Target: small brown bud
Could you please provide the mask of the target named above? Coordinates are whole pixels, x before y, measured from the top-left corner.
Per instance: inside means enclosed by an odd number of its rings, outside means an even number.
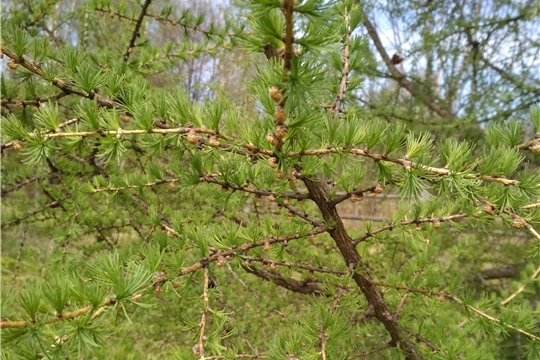
[[[226,262],[226,259],[222,256],[220,256],[217,261],[216,263],[218,267],[222,267],[225,266]]]
[[[376,197],[377,195],[377,193],[375,192],[371,192],[370,195],[370,197]]]
[[[268,201],[271,202],[275,202],[276,200],[275,196],[274,195],[270,195],[269,197],[268,195]]]
[[[290,217],[294,217],[295,215],[292,211],[288,210],[287,211],[287,216]]]
[[[180,279],[173,279],[171,283],[173,287],[174,288],[178,288],[181,284],[181,283]]]
[[[155,295],[158,295],[163,292],[163,291],[161,283],[155,283],[153,286],[153,291]]]
[[[422,229],[422,225],[420,224],[418,224],[415,229],[417,230],[415,231],[421,231]]]
[[[533,154],[540,154],[540,143],[537,143],[535,144],[530,148]]]
[[[19,142],[15,142],[13,146],[13,149],[17,151],[21,149],[22,149],[22,144]]]
[[[269,252],[271,249],[271,247],[269,243],[267,242],[265,243],[263,248],[264,252]]]
[[[208,141],[210,145],[210,146],[215,147],[219,147],[220,144],[216,136],[211,136]]]
[[[290,200],[287,198],[286,197],[283,201],[283,203],[285,206],[289,206],[290,204]]]
[[[278,164],[278,159],[276,157],[273,157],[269,158],[268,162],[271,168],[277,168]]]
[[[377,183],[375,188],[374,191],[377,194],[381,194],[383,191],[382,185],[379,183]]]
[[[33,106],[32,109],[33,112],[37,112],[39,110],[38,106]]]
[[[284,124],[282,125],[278,125],[274,133],[277,139],[281,140],[287,135],[288,131],[288,126]]]
[[[267,137],[267,141],[273,146],[278,146],[280,143],[279,139],[278,139],[274,133],[270,133]]]
[[[350,198],[350,201],[353,202],[359,202],[363,200],[364,200],[364,195],[362,194],[358,195],[356,194],[352,194]]]
[[[23,103],[21,102],[17,102],[16,104],[16,108],[19,110],[24,110],[25,107]]]
[[[114,18],[115,17],[115,13],[111,11],[109,15],[110,15],[110,18]]]
[[[402,56],[401,55],[396,53],[396,54],[393,55],[391,59],[392,64],[396,65],[401,63],[403,60]]]
[[[271,263],[270,266],[271,269],[274,270],[276,269],[276,267],[275,263]]]
[[[283,123],[287,120],[287,116],[286,114],[281,107],[280,108],[279,106],[274,115],[274,120],[277,125],[285,124]]]
[[[440,302],[445,302],[445,297],[441,295],[441,297],[440,295],[438,299],[439,301]]]
[[[279,170],[277,171],[276,172],[276,177],[281,180],[285,179],[287,177],[286,173],[283,172]]]
[[[314,244],[316,240],[316,239],[315,235],[310,235],[309,240],[311,244]]]
[[[290,185],[288,186],[292,188],[296,187],[297,183],[297,180],[295,179],[291,179],[293,180],[290,180],[288,184]]]
[[[277,86],[274,86],[269,89],[270,96],[274,101],[274,102],[278,103],[282,100],[283,96],[280,90]]]
[[[497,214],[496,213],[491,205],[486,205],[485,207],[484,205],[483,211],[488,214],[493,215]]]
[[[100,15],[102,18],[105,14],[104,11],[100,11]]]
[[[4,54],[1,50],[0,52],[0,59],[3,59],[4,58]]]
[[[439,220],[436,220],[435,222],[434,220],[433,227],[436,229],[440,228],[441,224]]]
[[[512,223],[512,227],[514,227],[516,229],[521,229],[524,225],[523,221],[521,219],[517,218],[515,218]]]
[[[197,144],[199,139],[199,137],[195,131],[194,130],[190,130],[187,135],[187,139],[189,143],[193,144]]]
[[[129,122],[130,119],[128,115],[124,113],[119,116],[121,117],[119,117],[121,121],[125,123]]]
[[[16,62],[12,59],[10,59],[7,64],[10,69],[15,70],[18,68],[18,63]]]
[[[169,184],[170,188],[176,188],[176,183],[174,182],[170,182]]]
[[[222,185],[221,189],[223,190],[221,191],[228,192],[229,190],[229,188],[227,186],[223,185]]]

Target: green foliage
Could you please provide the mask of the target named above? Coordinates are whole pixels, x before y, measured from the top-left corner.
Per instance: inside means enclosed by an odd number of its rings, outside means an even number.
[[[350,0],[265,0],[237,1],[240,10],[203,1],[193,10],[168,4],[89,0],[73,4],[55,1],[9,2],[3,15],[2,56],[9,59],[2,77],[2,358],[191,359],[217,358],[318,359],[466,359],[540,359],[536,281],[540,256],[540,181],[538,143],[521,120],[525,103],[538,133],[540,115],[536,76],[528,67],[526,58],[494,64],[485,52],[502,30],[516,25],[510,43],[522,44],[525,29],[539,15],[504,4],[519,15],[500,19],[506,8],[495,0],[494,13],[470,21],[467,4],[366,4]],[[404,39],[408,54],[385,54],[390,45],[379,38],[369,19],[379,12],[401,20],[391,24],[419,33]],[[436,33],[434,19],[448,26]],[[520,63],[509,72],[505,64]]]

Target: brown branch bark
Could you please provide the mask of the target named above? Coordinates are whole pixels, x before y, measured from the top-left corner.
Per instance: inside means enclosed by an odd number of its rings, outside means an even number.
[[[344,95],[346,90],[349,72],[349,61],[350,55],[349,51],[350,41],[350,36],[351,32],[349,28],[349,15],[347,10],[347,6],[345,4],[344,9],[344,21],[346,29],[346,35],[344,40],[344,48],[342,54],[342,67],[343,65],[342,75],[337,96],[336,97],[332,110],[335,117],[339,117],[340,112],[342,111],[341,107]]]
[[[73,319],[87,313],[93,309],[90,305],[85,307],[68,313],[53,316],[51,319],[46,322],[46,324],[52,324],[60,321]],[[5,329],[26,327],[30,323],[23,321],[0,321],[0,328]],[[99,305],[101,309],[102,308],[114,305],[116,303],[116,299],[112,298],[108,298]]]
[[[135,42],[138,37],[140,37],[140,29],[145,16],[150,5],[152,0],[146,0],[142,6],[141,11],[135,25],[129,44],[125,53],[124,54],[123,58],[124,62],[127,62],[135,46]]]
[[[366,272],[366,267],[361,258],[352,240],[348,234],[336,208],[335,204],[333,204],[320,184],[304,177],[303,181],[312,197],[313,201],[317,204],[325,220],[332,223],[332,227],[328,231],[331,236],[340,250],[348,268],[354,271],[353,278],[370,304],[373,305],[376,318],[384,325],[391,337],[390,346],[398,346],[405,352],[407,360],[418,359],[423,359],[417,349],[415,344],[409,339],[404,330],[398,323],[393,312],[384,298],[382,292],[373,284],[370,275]]]
[[[287,73],[291,70],[291,61],[294,54],[294,50],[293,45],[294,41],[293,26],[293,15],[295,3],[295,0],[284,0],[282,6],[282,10],[285,16],[285,31],[286,31],[284,40],[285,44],[284,61],[284,68]]]
[[[74,94],[91,99],[96,99],[99,106],[110,108],[115,107],[115,104],[110,100],[92,91],[93,92],[88,93],[72,85],[67,82],[57,78],[50,80],[43,70],[42,70],[34,63],[25,59],[23,56],[19,56],[9,49],[2,43],[0,46],[1,52],[3,53],[16,63],[22,66],[31,72],[48,81],[51,81],[52,85],[60,89],[67,94]]]
[[[41,10],[39,14],[30,22],[26,24],[24,28],[27,29],[31,26],[32,26],[43,16],[47,9],[50,5],[52,1],[53,0],[48,0],[48,1],[45,5]]]
[[[279,272],[272,270],[260,269],[253,266],[242,265],[242,268],[247,272],[267,281],[272,282],[279,286],[294,292],[303,294],[320,295],[326,294],[320,283],[315,279],[306,279],[302,281],[283,277]]]

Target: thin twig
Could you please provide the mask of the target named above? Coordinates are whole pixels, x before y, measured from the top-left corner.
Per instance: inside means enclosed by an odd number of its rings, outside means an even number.
[[[1,228],[7,227],[12,225],[16,225],[29,218],[46,210],[50,208],[54,208],[61,205],[63,201],[64,201],[70,197],[64,197],[64,198],[53,201],[46,205],[45,205],[38,209],[21,217],[7,222],[3,222],[1,225]]]
[[[198,344],[199,348],[198,349],[201,360],[205,360],[204,351],[204,343],[205,337],[204,335],[206,323],[206,316],[209,309],[208,288],[209,277],[208,272],[208,267],[204,267],[204,277],[203,300],[203,304],[204,308],[201,316],[200,329],[199,340]]]
[[[540,337],[539,337],[524,330],[515,326],[509,324],[489,315],[477,308],[471,305],[466,304],[461,300],[455,296],[451,294],[446,292],[436,291],[432,291],[427,289],[419,288],[413,288],[408,286],[400,285],[392,285],[382,282],[374,281],[370,281],[373,285],[396,289],[418,294],[429,296],[434,296],[439,297],[440,300],[448,299],[453,301],[459,304],[472,311],[478,315],[483,317],[493,322],[499,323],[503,326],[518,332],[527,336],[535,340],[540,340]]]
[[[154,62],[163,60],[171,58],[183,58],[183,56],[201,52],[211,52],[219,48],[228,49],[231,45],[230,43],[226,43],[199,49],[195,50],[185,50],[185,51],[172,54],[167,54],[159,56],[154,57],[147,61],[139,65],[139,69],[148,66]]]
[[[458,219],[467,217],[467,214],[463,213],[459,213],[457,214],[449,215],[435,218],[431,217],[421,218],[410,220],[406,220],[399,222],[392,222],[385,226],[381,228],[374,231],[365,233],[364,235],[358,238],[353,240],[355,245],[382,232],[394,229],[397,226],[403,226],[410,225],[414,224],[419,225],[423,223],[433,223],[435,224],[445,222],[450,222]]]
[[[381,351],[386,349],[390,347],[390,345],[386,345],[379,348],[376,348],[359,353],[351,356],[346,359],[351,360],[352,360],[360,358],[368,359],[368,355],[370,355]]]
[[[233,356],[237,359],[241,359],[239,358],[246,359],[265,359],[268,357],[264,355],[240,354],[236,354]],[[229,359],[229,357],[228,356],[220,355],[217,355],[213,356],[205,357],[205,359]]]
[[[344,271],[329,268],[325,268],[321,266],[317,266],[306,264],[294,263],[290,263],[283,260],[273,260],[261,258],[257,258],[247,257],[242,256],[241,258],[247,262],[260,262],[272,266],[283,266],[289,268],[298,268],[309,271],[322,273],[326,273],[338,275],[346,275],[348,272]]]
[[[83,308],[67,313],[55,315],[50,318],[45,324],[52,324],[60,321],[73,319],[83,315],[87,313],[93,309],[90,305]],[[26,327],[33,324],[26,321],[0,321],[0,329],[21,328]],[[112,306],[116,303],[116,299],[112,298],[108,298],[99,305],[100,309],[101,308]],[[99,308],[97,312],[102,313],[103,311],[99,312]]]
[[[41,10],[39,14],[30,22],[25,25],[25,29],[27,29],[31,26],[32,26],[43,16],[45,12],[52,2],[52,0],[48,0],[48,1],[45,5]]]
[[[338,92],[332,109],[334,117],[339,117],[341,111],[341,107],[343,99],[346,89],[349,72],[349,56],[350,36],[351,32],[349,28],[349,15],[347,10],[347,6],[345,4],[344,9],[344,18],[346,35],[344,41],[344,48],[342,54],[342,65],[343,67],[341,80]]]
[[[32,106],[39,106],[41,103],[51,101],[55,101],[60,99],[68,95],[68,94],[62,92],[57,94],[45,97],[37,97],[33,99],[27,100],[14,99],[10,98],[1,100],[1,105],[3,106],[11,104],[15,105]]]
[[[13,278],[13,282],[15,282],[16,278],[17,278],[20,266],[20,263],[22,251],[24,246],[24,242],[26,238],[27,235],[28,225],[26,224],[23,229],[18,251],[17,256],[15,269]]]
[[[321,352],[322,360],[326,360],[327,359],[326,350],[326,346],[327,336],[321,324],[318,329],[319,335],[319,344],[321,348]]]
[[[136,21],[135,26],[126,51],[124,54],[123,58],[124,62],[127,62],[135,46],[135,42],[138,37],[140,37],[140,33],[139,32],[143,21],[149,7],[152,1],[153,0],[145,0],[144,4],[142,6],[141,11],[137,20]]]
[[[519,294],[525,290],[527,284],[523,284],[519,289],[504,300],[499,304],[502,306],[503,306],[510,302],[513,299]],[[537,277],[540,272],[540,266],[539,266],[532,275],[530,279],[533,280]]]
[[[162,23],[166,22],[174,26],[178,25],[185,29],[190,29],[194,33],[199,32],[207,36],[218,35],[211,32],[198,26],[189,24],[180,20],[175,20],[159,15],[152,14],[147,12],[145,15],[147,17],[152,18],[157,21]],[[108,13],[111,17],[115,17],[126,20],[130,23],[136,22],[136,19],[125,15],[118,12],[112,11],[108,9],[98,7],[94,9],[102,13]],[[239,34],[232,33],[228,33],[224,35],[230,37],[239,36]]]
[[[62,80],[58,78],[50,79],[44,71],[33,62],[26,60],[23,56],[19,56],[9,49],[2,43],[0,46],[1,52],[3,53],[16,63],[22,66],[31,72],[49,82],[54,86],[60,89],[67,94],[75,94],[90,99],[96,99],[99,106],[110,108],[116,107],[114,102],[93,91],[89,93],[83,90],[78,88],[67,81]]]
[[[229,271],[237,281],[239,281],[241,285],[249,291],[253,296],[259,300],[261,300],[260,299],[259,295],[246,284],[240,277],[232,268],[228,262],[227,263],[226,265]]]
[[[519,207],[522,209],[527,209],[531,208],[540,207],[540,202],[536,202],[538,203],[535,203]]]

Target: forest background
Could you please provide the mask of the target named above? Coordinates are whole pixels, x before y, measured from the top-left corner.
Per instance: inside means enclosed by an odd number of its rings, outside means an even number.
[[[539,1],[274,1],[104,1],[23,0],[2,2],[2,84],[2,359],[154,359],[161,358],[194,359],[540,359],[539,303],[540,243],[540,162],[540,24]]]

